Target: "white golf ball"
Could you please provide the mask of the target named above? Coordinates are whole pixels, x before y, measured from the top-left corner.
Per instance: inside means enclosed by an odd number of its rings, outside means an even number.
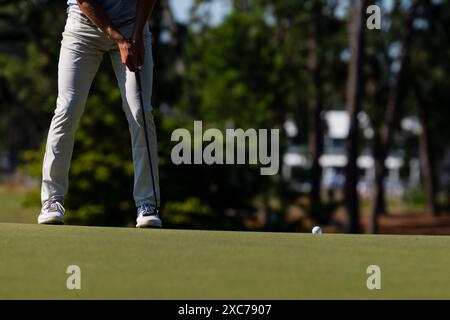
[[[322,232],[321,228],[319,226],[315,226],[312,230],[312,234],[321,234]]]

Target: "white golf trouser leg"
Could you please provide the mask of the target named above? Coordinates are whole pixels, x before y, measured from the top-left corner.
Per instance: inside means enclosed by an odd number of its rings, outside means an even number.
[[[110,52],[111,59],[121,93],[123,103],[122,106],[129,124],[129,129],[131,136],[132,152],[134,168],[134,197],[136,206],[146,203],[155,205],[156,203],[154,195],[156,194],[158,205],[160,201],[159,178],[158,168],[157,141],[155,126],[153,118],[151,102],[153,78],[153,62],[150,31],[144,34],[145,52],[145,60],[140,72],[139,71],[142,85],[142,96],[150,150],[152,169],[150,171],[150,164],[148,156],[139,92],[135,74],[129,71],[127,67],[123,65],[121,61],[120,53],[117,48]],[[121,32],[127,37],[131,37],[133,26],[128,26],[121,29]],[[156,189],[154,193],[152,178]],[[146,26],[145,30],[149,30]]]
[[[79,30],[82,26],[81,22],[69,16],[63,35],[58,67],[58,95],[56,107],[51,123],[48,135],[43,165],[43,172],[41,194],[42,203],[49,199],[63,200],[68,188],[68,176],[74,141],[75,132],[84,109],[91,84],[101,62],[103,53],[97,46],[93,46],[91,42],[85,41],[84,36]]]
[[[146,148],[145,135],[142,125],[138,92],[138,88],[134,75],[121,64],[120,55],[115,44],[99,30],[76,17],[69,15],[63,37],[58,70],[58,95],[57,104],[48,135],[43,167],[43,173],[41,195],[42,204],[49,199],[63,200],[68,188],[68,176],[73,149],[75,132],[84,109],[91,84],[100,64],[104,53],[110,52],[123,99],[123,105],[129,124],[132,141],[133,159],[135,174],[134,198],[137,205],[147,202],[154,205],[153,188]],[[146,112],[146,119],[151,150],[154,178],[157,196],[159,199],[159,184],[157,162],[156,133],[152,115],[150,102],[152,89],[153,63],[151,52],[150,32],[146,36],[146,55],[145,64],[141,73],[144,103]],[[133,25],[129,25],[120,29],[125,36],[131,36]]]

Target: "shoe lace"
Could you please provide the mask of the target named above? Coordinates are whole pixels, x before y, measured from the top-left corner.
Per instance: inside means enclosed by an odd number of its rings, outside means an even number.
[[[139,213],[144,216],[146,216],[157,215],[158,213],[157,209],[153,208],[155,207],[149,204],[144,204],[139,207]]]
[[[58,211],[64,213],[65,211],[64,207],[63,206],[59,201],[55,200],[49,200],[44,203],[44,209],[45,209],[49,211]]]

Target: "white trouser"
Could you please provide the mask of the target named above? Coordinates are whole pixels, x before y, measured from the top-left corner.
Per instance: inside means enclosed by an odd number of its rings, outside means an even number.
[[[48,135],[43,167],[43,173],[41,195],[42,204],[48,199],[63,200],[68,188],[68,175],[73,149],[75,132],[84,110],[91,84],[105,53],[109,53],[122,97],[122,105],[128,121],[131,138],[134,169],[134,198],[137,206],[144,203],[155,204],[152,180],[149,161],[146,148],[145,135],[138,91],[138,87],[134,73],[130,72],[121,62],[120,53],[116,44],[111,40],[100,30],[88,22],[88,20],[76,14],[70,13],[64,30],[58,69],[58,97],[56,107]],[[155,127],[152,114],[151,99],[153,75],[153,60],[151,50],[151,35],[146,26],[144,37],[146,52],[144,64],[140,73],[141,78],[146,121],[153,167],[154,180],[159,204],[159,179],[157,163],[157,144]],[[118,28],[126,38],[130,38],[133,30],[133,24]]]

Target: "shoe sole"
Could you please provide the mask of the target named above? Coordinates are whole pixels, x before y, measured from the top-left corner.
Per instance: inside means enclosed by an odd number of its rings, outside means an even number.
[[[146,221],[148,222],[141,223],[137,223],[136,228],[161,228],[162,226],[162,222],[152,221]]]
[[[38,224],[53,225],[64,225],[64,221],[59,220],[61,219],[53,218],[48,218],[46,219],[38,219]]]

